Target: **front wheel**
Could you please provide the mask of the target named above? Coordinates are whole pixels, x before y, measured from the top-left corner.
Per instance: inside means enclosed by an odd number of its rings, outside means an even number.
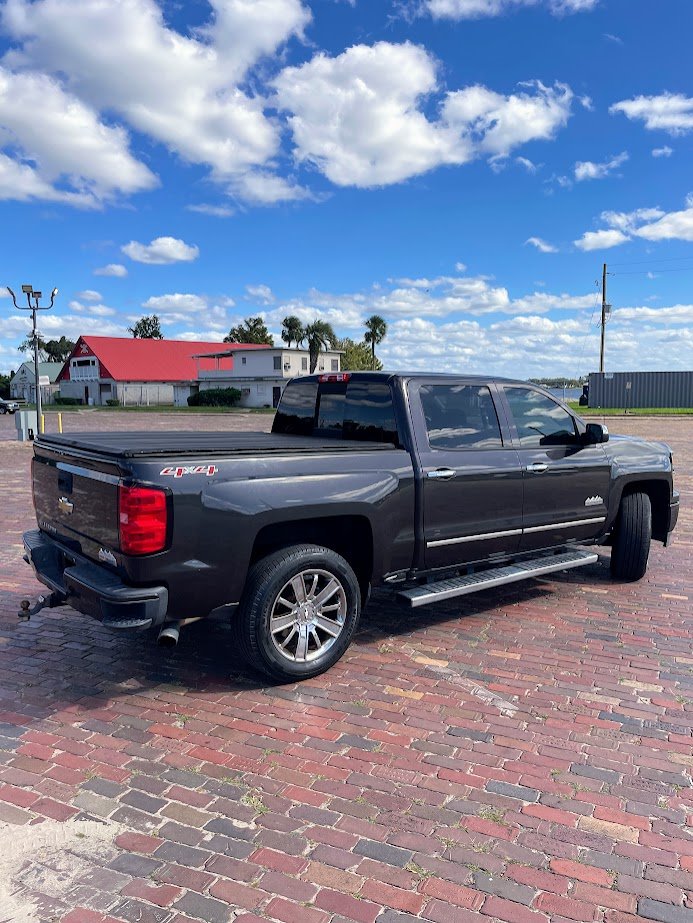
[[[651,540],[652,522],[650,497],[644,492],[634,492],[623,497],[616,523],[611,558],[611,573],[614,578],[625,581],[635,581],[641,579],[646,572]]]
[[[252,665],[276,679],[292,681],[313,677],[328,669],[339,660],[349,646],[359,620],[361,604],[361,591],[353,569],[343,557],[330,549],[314,545],[297,545],[279,550],[256,563],[250,572],[240,609],[236,616],[236,633],[241,650]]]

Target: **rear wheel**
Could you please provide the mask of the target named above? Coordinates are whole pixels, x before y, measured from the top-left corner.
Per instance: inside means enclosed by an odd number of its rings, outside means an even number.
[[[241,650],[251,664],[274,678],[291,681],[312,677],[322,673],[339,660],[351,642],[360,615],[361,595],[359,584],[351,566],[343,557],[330,549],[313,545],[298,545],[282,549],[259,561],[251,570],[240,609],[236,616],[236,633]]]
[[[623,497],[616,524],[611,557],[611,573],[614,578],[625,581],[635,581],[641,579],[646,572],[651,540],[652,523],[650,497],[644,492],[634,492]]]

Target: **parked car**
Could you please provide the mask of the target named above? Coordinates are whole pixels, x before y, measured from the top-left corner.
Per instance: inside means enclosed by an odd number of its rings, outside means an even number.
[[[5,414],[9,413],[13,414],[19,409],[19,405],[16,401],[5,399],[0,398],[0,413]]]
[[[616,580],[637,580],[646,573],[651,538],[666,544],[678,518],[679,494],[672,488],[673,455],[666,444],[610,435],[600,423],[586,423],[544,389],[524,382],[480,377],[374,373],[335,373],[294,379],[285,389],[270,434],[208,432],[44,434],[34,441],[33,488],[39,529],[25,533],[26,558],[51,594],[31,610],[27,600],[22,613],[65,603],[115,629],[159,627],[161,640],[175,642],[185,621],[217,613],[231,618],[239,646],[249,662],[274,677],[289,681],[313,676],[332,666],[346,651],[372,587],[389,587],[405,606],[421,606],[486,588],[597,562],[597,554],[583,547],[611,543],[611,573]]]

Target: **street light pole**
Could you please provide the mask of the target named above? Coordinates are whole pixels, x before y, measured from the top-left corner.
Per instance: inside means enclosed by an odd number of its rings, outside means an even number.
[[[12,298],[15,308],[22,310],[30,310],[32,314],[32,333],[35,369],[35,390],[37,414],[37,430],[39,435],[43,433],[42,418],[42,403],[40,387],[39,358],[39,339],[37,327],[37,312],[41,310],[48,310],[53,307],[54,301],[59,289],[54,288],[51,294],[51,300],[49,305],[39,305],[39,301],[42,296],[42,292],[33,290],[32,285],[22,285],[22,292],[26,295],[28,308],[18,304],[13,290],[7,285],[7,289]],[[33,297],[35,304],[30,303]]]

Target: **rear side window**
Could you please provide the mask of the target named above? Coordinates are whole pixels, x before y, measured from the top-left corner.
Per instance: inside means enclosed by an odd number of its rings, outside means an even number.
[[[488,387],[475,385],[461,385],[436,384],[421,386],[420,396],[425,419],[430,449],[490,449],[502,447],[502,438],[493,400]]]
[[[312,435],[362,441],[385,442],[399,445],[391,391],[388,382],[353,379],[348,382],[321,382],[318,389],[318,382],[296,382],[289,385],[284,391],[273,426],[273,432],[298,435]]]
[[[318,387],[318,383],[314,381],[305,381],[290,385],[284,390],[272,428],[274,433],[308,436],[313,434]]]

